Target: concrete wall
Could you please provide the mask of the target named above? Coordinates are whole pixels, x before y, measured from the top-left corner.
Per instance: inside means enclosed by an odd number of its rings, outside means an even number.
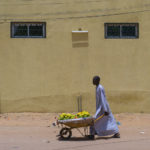
[[[95,88],[92,84],[92,77],[95,75],[100,75],[102,84],[106,91],[106,95],[113,112],[150,112],[150,62],[150,4],[149,0],[91,0],[30,0],[1,0],[0,3],[0,112],[22,112],[26,111],[39,112],[66,112],[77,111],[77,99],[80,94],[82,98],[83,109],[93,112],[95,111]],[[10,23],[13,21],[23,21],[34,22],[42,21],[46,22],[46,38],[40,39],[10,38]],[[139,23],[139,39],[104,39],[104,23],[131,23],[135,22]],[[80,29],[88,31],[88,36],[84,42],[74,40],[72,31]]]

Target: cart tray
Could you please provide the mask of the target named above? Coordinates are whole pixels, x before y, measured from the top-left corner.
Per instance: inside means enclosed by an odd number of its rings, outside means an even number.
[[[69,127],[74,128],[85,127],[90,126],[94,124],[94,118],[92,117],[87,117],[85,118],[72,119],[64,120],[58,120],[58,124],[63,124]]]

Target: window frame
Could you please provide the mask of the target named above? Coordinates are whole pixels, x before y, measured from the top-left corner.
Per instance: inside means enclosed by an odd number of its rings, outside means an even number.
[[[11,38],[46,38],[46,22],[11,22]],[[32,24],[36,24],[34,25],[38,24],[42,24],[43,35],[41,36],[30,36],[29,33],[29,26]],[[28,25],[27,26],[27,34],[29,35],[25,36],[15,36],[14,33],[14,28],[16,24]]]
[[[105,32],[105,39],[138,39],[139,37],[139,23],[106,23],[104,24]],[[111,25],[121,26],[120,27],[120,35],[118,36],[108,36],[107,33],[107,27]],[[134,26],[135,28],[135,36],[123,36],[122,33],[122,26]]]

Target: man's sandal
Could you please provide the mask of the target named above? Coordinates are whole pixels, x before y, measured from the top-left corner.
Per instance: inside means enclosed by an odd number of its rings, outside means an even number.
[[[120,133],[115,133],[117,134],[114,134],[113,138],[120,138]]]

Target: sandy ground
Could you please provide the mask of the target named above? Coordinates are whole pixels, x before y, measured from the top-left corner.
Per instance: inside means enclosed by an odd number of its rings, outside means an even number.
[[[116,114],[115,117],[118,122],[120,122],[119,129],[120,129],[121,137],[120,139],[116,139],[108,137],[98,137],[93,141],[87,139],[83,137],[77,130],[73,129],[73,135],[71,139],[66,141],[60,139],[55,135],[59,134],[61,127],[53,126],[52,123],[55,122],[55,116],[58,116],[58,114],[50,113],[11,113],[7,114],[0,114],[0,150],[98,150],[96,149],[103,150],[107,150],[111,149],[112,150],[150,150],[150,114],[128,114],[130,113],[122,114]]]

